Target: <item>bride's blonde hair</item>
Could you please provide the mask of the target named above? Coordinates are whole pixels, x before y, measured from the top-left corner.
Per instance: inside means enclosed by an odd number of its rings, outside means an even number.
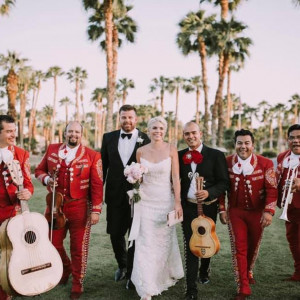
[[[148,134],[148,136],[150,131],[152,127],[152,125],[156,122],[160,122],[163,126],[164,131],[164,135],[166,134],[167,128],[167,124],[166,120],[162,117],[160,116],[156,116],[158,117],[154,117],[149,120],[147,124],[147,128]]]

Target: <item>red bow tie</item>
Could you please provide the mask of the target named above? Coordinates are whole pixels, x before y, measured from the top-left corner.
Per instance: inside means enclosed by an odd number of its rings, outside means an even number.
[[[203,159],[203,155],[199,152],[196,150],[191,150],[193,151],[188,151],[184,154],[183,159],[184,164],[191,164],[189,163],[194,162],[195,164],[199,164],[201,163]]]

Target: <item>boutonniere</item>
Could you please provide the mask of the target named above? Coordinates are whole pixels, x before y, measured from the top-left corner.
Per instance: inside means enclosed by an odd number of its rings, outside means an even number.
[[[138,146],[141,146],[144,140],[145,139],[142,139],[139,135],[136,142],[140,145]]]
[[[191,151],[187,151],[183,156],[183,160],[184,164],[191,164],[193,161],[196,164],[200,164],[203,160],[203,155],[199,152],[195,150]]]

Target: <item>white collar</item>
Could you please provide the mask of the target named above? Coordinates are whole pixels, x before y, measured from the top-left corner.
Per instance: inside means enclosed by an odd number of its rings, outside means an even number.
[[[294,168],[298,166],[299,164],[300,155],[297,155],[292,152],[291,153],[291,154],[284,159],[283,163],[283,167],[286,168]]]
[[[252,155],[252,153],[248,158],[244,160],[237,156],[238,158],[238,162],[234,165],[232,169],[235,174],[239,174],[243,173],[244,176],[252,174],[254,170],[254,168],[251,163]]]
[[[203,148],[203,144],[201,143],[199,147],[197,149],[193,149],[199,152],[200,154]],[[192,151],[194,151],[190,148],[189,146],[189,150]]]
[[[4,163],[7,163],[13,160],[13,153],[8,149],[8,145],[7,147],[1,148],[0,149],[0,162],[1,164],[3,160]]]

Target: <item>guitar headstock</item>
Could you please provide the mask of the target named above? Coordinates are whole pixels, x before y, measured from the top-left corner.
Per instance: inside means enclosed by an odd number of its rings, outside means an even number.
[[[10,173],[11,177],[12,180],[15,185],[18,186],[18,187],[23,185],[24,178],[23,175],[20,164],[18,160],[13,160],[7,163],[6,164]]]
[[[196,185],[197,191],[199,191],[203,190],[204,178],[205,177],[199,176],[198,176],[194,179],[196,179]]]

